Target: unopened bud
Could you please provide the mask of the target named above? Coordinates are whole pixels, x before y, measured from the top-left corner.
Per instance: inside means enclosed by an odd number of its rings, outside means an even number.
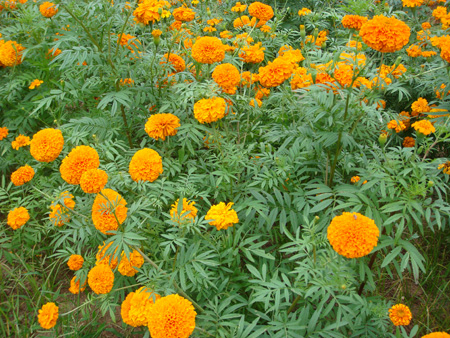
[[[207,14],[210,15],[211,15],[211,12],[209,6],[207,9]]]
[[[314,41],[317,39],[319,31],[318,32],[318,28],[315,28],[313,33]]]
[[[381,133],[378,140],[381,147],[383,147],[385,144],[387,140],[388,135],[386,134],[388,133]]]
[[[341,284],[341,289],[344,290],[346,290],[346,286],[344,283],[342,286]]]
[[[395,62],[394,66],[394,70],[398,67],[401,62],[402,58],[401,56],[398,56]]]
[[[427,187],[428,186],[430,188],[434,186],[434,182],[432,180],[428,181]]]
[[[161,15],[163,11],[163,10],[160,6],[158,9],[158,14]]]
[[[305,29],[305,25],[300,25],[300,34],[303,40],[304,38],[305,40],[306,33]]]

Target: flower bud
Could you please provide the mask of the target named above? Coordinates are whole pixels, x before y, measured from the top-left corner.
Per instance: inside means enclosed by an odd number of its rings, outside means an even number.
[[[427,184],[428,188],[430,188],[434,186],[434,182],[431,180],[427,182],[429,183]]]
[[[388,135],[387,134],[387,133],[382,132],[384,133],[381,133],[378,140],[381,147],[385,147],[384,146],[387,140]]]
[[[300,34],[303,40],[304,38],[305,40],[306,33],[305,29],[305,25],[300,25]]]

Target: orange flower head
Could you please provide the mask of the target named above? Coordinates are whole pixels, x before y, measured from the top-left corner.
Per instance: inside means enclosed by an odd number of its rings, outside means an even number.
[[[117,246],[116,248],[112,254],[108,254],[108,256],[106,253],[113,243],[113,242],[108,243],[107,246],[103,241],[103,245],[98,246],[98,251],[96,255],[96,265],[104,264],[109,265],[110,269],[114,269],[117,267],[118,263],[118,257],[116,256],[117,250]]]
[[[0,141],[7,137],[9,133],[8,128],[6,127],[1,127],[0,130]]]
[[[240,51],[239,55],[244,63],[259,63],[263,61],[265,56],[264,53],[265,47],[261,47],[261,42],[258,43],[252,46],[243,46],[241,49],[241,53]]]
[[[148,25],[150,22],[155,23],[156,21],[160,21],[161,17],[160,12],[160,8],[162,14],[162,8],[166,5],[166,1],[156,0],[142,0],[138,5],[138,6],[133,13],[136,22]]]
[[[237,2],[231,9],[232,12],[244,12],[247,7],[247,5],[245,4],[241,4],[241,2]]]
[[[124,252],[122,252],[120,263],[118,269],[119,273],[123,275],[123,276],[127,276],[131,277],[135,275],[138,271],[137,272],[136,268],[141,268],[144,262],[144,258],[142,256],[137,250],[133,250],[129,255],[130,259],[127,258]]]
[[[4,42],[4,40],[0,40],[0,67],[12,67],[21,64],[22,60],[22,53],[25,49],[23,46],[14,41],[8,41]]]
[[[233,204],[232,202],[225,204],[224,202],[220,202],[219,204],[211,206],[205,217],[205,220],[211,220],[209,224],[216,227],[218,231],[219,230],[226,229],[230,227],[239,222],[239,220],[236,211],[231,208]]]
[[[411,137],[408,136],[404,138],[402,146],[406,148],[411,148],[415,146],[415,139]]]
[[[416,122],[411,125],[415,130],[424,135],[428,135],[435,132],[435,128],[431,122],[427,120],[421,120]]]
[[[175,70],[175,73],[181,72],[185,70],[186,64],[185,66],[185,61],[179,56],[176,54],[171,53],[170,55],[166,53],[164,56],[163,62],[162,60],[160,63],[161,64],[166,64],[168,58],[168,60],[171,65]]]
[[[196,12],[191,9],[186,7],[180,7],[175,9],[174,8],[173,13],[172,13],[175,19],[175,20],[183,22],[189,22],[193,20],[194,20]]]
[[[213,80],[221,87],[223,91],[229,94],[234,94],[240,82],[240,73],[238,69],[233,65],[229,63],[224,63],[226,64],[221,64],[216,67],[213,72],[212,75]]]
[[[82,268],[84,261],[83,257],[80,255],[71,255],[67,263],[68,266],[70,270],[77,271]]]
[[[88,284],[94,293],[99,294],[107,294],[112,290],[114,282],[114,274],[109,265],[103,264],[94,266],[89,272],[88,275]]]
[[[260,2],[255,2],[251,4],[250,4],[248,8],[248,11],[250,15],[260,20],[261,21],[266,22],[270,20],[274,15],[274,13],[272,7],[268,5],[264,4]]]
[[[192,221],[194,220],[196,216],[198,211],[196,207],[194,206],[195,202],[193,201],[188,200],[184,197],[183,200],[181,213],[179,216],[178,213],[179,199],[176,200],[174,204],[171,205],[170,215],[171,215],[172,220],[173,220],[179,223],[179,221],[187,220]],[[181,215],[181,220],[180,218]]]
[[[368,21],[368,18],[363,16],[355,15],[345,15],[342,20],[341,22],[344,27],[350,29],[354,29],[359,31],[361,29],[362,25]]]
[[[140,181],[145,181],[152,182],[156,180],[163,171],[162,160],[160,156],[157,152],[153,150],[148,148],[144,148],[136,152],[133,156],[130,162],[129,167],[129,172],[133,180],[137,182]]]
[[[310,14],[311,13],[313,12],[309,9],[304,7],[298,11],[298,15],[301,17],[302,16],[306,16]]]
[[[197,62],[205,64],[211,64],[216,62],[220,62],[224,59],[225,55],[224,46],[221,41],[221,40],[215,37],[201,37],[192,45],[192,56]]]
[[[411,115],[414,116],[418,116],[419,114],[424,113],[430,112],[431,108],[428,104],[428,102],[427,100],[423,98],[418,98],[411,106],[412,111]]]
[[[359,258],[367,255],[376,247],[380,233],[378,228],[373,220],[361,214],[357,213],[343,212],[342,215],[334,217],[327,230],[327,237],[334,250],[339,254],[347,258]]]
[[[294,90],[307,87],[313,84],[312,74],[307,73],[307,69],[303,67],[298,67],[294,72],[290,83],[291,85],[291,89]]]
[[[202,124],[215,122],[221,119],[225,116],[226,107],[226,103],[224,99],[219,97],[215,97],[208,99],[202,99],[194,104],[194,117]]]
[[[87,281],[86,280],[80,289],[80,282],[79,278],[78,281],[75,281],[77,277],[75,275],[70,282],[69,292],[70,292],[73,294],[79,294],[79,293],[84,291],[86,288]]]
[[[355,183],[354,184],[360,181],[360,177],[358,176],[353,176],[351,179],[351,183]]]
[[[178,117],[174,115],[169,113],[165,114],[161,113],[162,114],[154,114],[150,116],[145,125],[145,130],[150,137],[156,140],[161,139],[164,141],[167,136],[173,136],[177,134],[177,128],[180,127],[180,121]]]
[[[410,310],[406,305],[400,304],[396,304],[389,309],[389,316],[391,320],[395,326],[402,326],[409,325],[412,318],[412,315]]]
[[[19,134],[16,138],[11,144],[13,149],[17,150],[22,147],[24,147],[30,145],[31,142],[30,137]]]
[[[408,7],[412,8],[421,6],[423,4],[424,0],[402,0],[403,5],[404,7]]]
[[[40,162],[52,162],[58,157],[61,152],[63,148],[64,143],[64,139],[62,133],[59,129],[48,128],[40,131],[33,135],[30,145],[30,152],[34,159]]]
[[[30,181],[31,181],[35,174],[35,172],[33,168],[28,165],[26,165],[21,167],[15,171],[11,174],[11,182],[16,186],[20,186]]]
[[[49,302],[42,306],[42,307],[38,312],[38,321],[40,325],[43,329],[49,329],[53,328],[56,324],[59,314],[59,309],[54,302]]]
[[[29,214],[27,209],[23,207],[19,207],[9,211],[7,218],[7,224],[14,230],[16,230],[22,227],[30,218]]]
[[[267,66],[259,68],[259,81],[263,86],[268,88],[275,87],[280,85],[291,76],[294,71],[294,65],[290,62],[282,58],[276,58],[273,62],[269,62]]]
[[[31,90],[36,88],[40,86],[44,81],[37,79],[36,79],[32,81],[29,87],[30,90],[31,88]]]
[[[44,2],[44,3],[40,5],[39,9],[42,15],[47,18],[50,18],[57,14],[58,10],[58,9],[54,3],[48,2]]]
[[[153,31],[152,29],[152,36],[155,38],[157,38],[161,36],[162,35],[162,31],[158,29],[154,29]]]
[[[87,169],[82,175],[80,179],[80,186],[82,190],[86,193],[99,193],[103,189],[106,184],[108,180],[108,176],[106,172],[100,169]]]
[[[423,338],[450,338],[450,334],[443,332],[433,332],[435,333],[431,333],[424,336],[421,337]]]
[[[435,19],[439,20],[446,16],[447,14],[447,8],[443,6],[438,6],[433,10],[432,15]]]
[[[103,189],[95,198],[92,208],[92,219],[96,229],[107,235],[112,235],[109,231],[118,229],[119,223],[121,224],[125,221],[127,214],[126,200],[117,192],[111,189]]]
[[[161,296],[152,292],[146,287],[142,287],[137,290],[127,295],[121,306],[121,315],[124,322],[125,323],[134,327],[143,326],[148,326],[148,313],[153,304],[161,298]]]
[[[53,225],[61,227],[61,226],[70,221],[70,213],[68,209],[73,209],[76,203],[73,199],[73,195],[68,192],[69,191],[65,191],[60,194],[59,198],[63,200],[63,206],[58,203],[52,202],[52,205],[50,207],[51,211],[49,215],[50,220],[53,224]]]
[[[71,152],[63,159],[61,164],[60,169],[61,176],[67,183],[76,185],[80,184],[81,177],[84,172],[90,169],[94,169],[98,168],[100,163],[98,154],[96,150],[89,146],[80,145],[70,151]]]

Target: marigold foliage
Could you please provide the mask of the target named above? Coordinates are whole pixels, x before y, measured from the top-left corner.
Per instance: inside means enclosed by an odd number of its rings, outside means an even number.
[[[16,186],[20,186],[30,181],[31,181],[35,174],[34,170],[31,166],[27,165],[26,165],[19,168],[11,174],[11,182]]]
[[[205,217],[205,220],[211,220],[209,224],[216,227],[218,231],[219,230],[225,230],[229,227],[233,226],[233,225],[238,223],[239,221],[236,211],[231,208],[234,203],[230,202],[226,205],[224,202],[220,202],[219,204],[211,206]]]
[[[54,3],[48,2],[44,2],[44,3],[40,5],[39,9],[42,15],[47,18],[50,18],[57,14],[58,10],[58,9]]]
[[[43,329],[50,329],[54,327],[56,325],[59,314],[59,309],[54,302],[49,302],[42,306],[42,307],[38,312],[38,321],[40,325]]]
[[[215,122],[221,119],[225,116],[226,107],[226,103],[224,99],[219,97],[215,97],[208,99],[202,99],[194,104],[194,117],[202,124]]]
[[[212,75],[213,80],[221,87],[223,91],[229,94],[235,94],[235,93],[240,82],[240,73],[238,69],[233,65],[229,63],[225,63],[217,66],[216,67],[213,72]]]
[[[99,294],[105,294],[109,293],[112,289],[114,282],[114,274],[109,265],[103,264],[94,266],[89,272],[88,275],[88,284],[94,293]]]
[[[82,268],[84,261],[83,257],[80,255],[71,255],[67,263],[68,266],[70,270],[77,271]]]
[[[187,219],[191,220],[191,221],[195,219],[196,216],[198,211],[196,207],[194,206],[195,202],[193,201],[188,200],[185,198],[183,198],[183,204],[181,214],[182,215],[178,215],[178,209],[179,199],[176,200],[174,204],[171,205],[170,215],[174,221],[180,221],[179,218],[181,216],[181,221]]]
[[[435,128],[431,122],[427,120],[421,120],[416,122],[411,125],[415,130],[424,135],[428,135],[435,132]]]
[[[157,301],[161,298],[161,296],[152,292],[146,287],[142,287],[137,290],[128,294],[122,303],[121,308],[121,313],[122,319],[125,323],[134,327],[143,326],[148,326],[148,314],[150,309],[154,304],[154,300]]]
[[[225,57],[225,53],[224,46],[221,41],[221,40],[215,37],[201,37],[192,45],[192,56],[194,60],[200,63],[207,64],[212,64],[216,62],[221,62]]]
[[[28,211],[25,207],[19,207],[9,211],[7,218],[7,224],[14,230],[16,230],[23,226],[30,218]]]
[[[86,193],[99,193],[104,187],[108,181],[108,176],[106,172],[100,169],[87,169],[82,175],[80,181],[80,186],[82,190]]]
[[[75,276],[71,279],[70,283],[69,292],[71,292],[73,294],[79,294],[79,293],[84,291],[86,288],[87,281],[85,281],[85,282],[81,288],[80,287],[80,281],[81,280],[75,281],[77,277]]]
[[[156,140],[160,139],[164,141],[167,136],[173,136],[177,134],[177,128],[180,127],[180,119],[176,116],[172,114],[168,113],[163,113],[159,114],[154,114],[149,117],[145,125],[145,130],[148,135]]]
[[[412,315],[410,310],[408,306],[401,304],[396,304],[389,309],[389,316],[392,322],[395,326],[402,326],[409,325],[410,322],[412,318]]]
[[[144,258],[143,257],[137,250],[133,250],[130,254],[130,261],[122,251],[122,255],[118,270],[120,274],[131,277],[135,275],[138,271],[134,268],[141,268],[144,262]]]
[[[195,321],[196,313],[192,304],[190,301],[176,294],[173,294],[162,298],[156,301],[154,305],[149,308],[148,313],[148,327],[152,338],[187,338],[191,335],[195,328]]]
[[[61,152],[63,148],[64,143],[64,139],[62,133],[59,129],[47,128],[40,131],[33,135],[30,145],[30,152],[34,159],[40,162],[52,162],[58,157]]]
[[[144,181],[153,182],[163,173],[162,158],[154,149],[145,148],[136,152],[133,156],[130,162],[129,167],[129,172],[133,180],[137,182],[140,181]]]
[[[98,168],[100,163],[98,154],[96,150],[89,146],[80,145],[71,150],[71,151],[62,161],[60,168],[61,177],[68,183],[70,184],[79,185],[81,177],[84,172],[90,169],[94,169]]]
[[[357,258],[365,256],[369,254],[377,244],[380,233],[378,228],[373,220],[361,214],[357,213],[343,212],[343,214],[339,216],[335,216],[329,226],[327,232],[327,237],[331,245],[336,252],[341,255],[348,258]]]
[[[120,224],[124,222],[127,216],[126,200],[117,192],[111,189],[103,189],[95,198],[92,208],[92,219],[96,229],[107,235],[112,235],[107,231],[113,230],[117,230]]]

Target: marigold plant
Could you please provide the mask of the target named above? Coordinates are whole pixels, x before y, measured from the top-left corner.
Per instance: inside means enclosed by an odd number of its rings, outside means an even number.
[[[219,97],[215,97],[208,99],[202,99],[194,104],[194,116],[201,124],[215,122],[221,119],[225,116],[226,107],[226,103],[224,99]]]
[[[11,174],[11,182],[16,186],[20,186],[32,180],[35,174],[34,170],[31,166],[27,165],[26,165],[19,168]]]
[[[168,113],[161,113],[159,114],[154,114],[149,117],[145,125],[145,130],[148,135],[156,140],[160,139],[164,141],[168,136],[173,136],[177,134],[177,130],[180,126],[180,119],[176,115]]]
[[[84,172],[90,169],[97,169],[100,163],[98,154],[96,150],[89,146],[81,145],[71,150],[69,154],[63,159],[60,168],[61,178],[62,176],[63,180],[70,184],[79,185],[81,177]]]
[[[61,152],[63,148],[64,143],[64,139],[61,130],[50,128],[41,130],[33,135],[30,145],[30,152],[34,159],[40,162],[52,162],[58,157]]]
[[[94,293],[99,294],[107,294],[112,290],[114,282],[114,274],[109,265],[101,264],[95,266],[89,271],[88,276],[88,284]]]
[[[40,310],[38,312],[38,319],[40,326],[44,329],[49,329],[53,328],[56,324],[59,316],[59,309],[57,305],[56,307],[56,304],[52,302],[47,302],[49,303],[44,304]]]
[[[162,296],[152,292],[146,287],[142,287],[134,292],[129,293],[122,303],[121,308],[121,315],[123,322],[134,327],[144,326],[148,326],[148,316],[150,309]]]
[[[39,10],[44,17],[49,18],[50,18],[57,14],[58,10],[58,9],[54,3],[50,2],[45,2],[40,5]]]
[[[162,158],[154,149],[145,148],[136,152],[133,156],[130,162],[129,167],[129,172],[133,180],[137,182],[140,181],[144,181],[153,182],[163,173]]]
[[[391,320],[395,326],[408,325],[412,319],[412,315],[410,309],[406,305],[400,304],[396,304],[389,309],[389,316]]]
[[[77,271],[82,268],[84,261],[83,257],[80,255],[71,255],[67,263],[68,266],[70,270]]]
[[[194,60],[200,63],[208,64],[212,64],[216,62],[221,62],[225,57],[224,45],[222,44],[221,40],[215,37],[201,37],[192,45],[192,56]]]
[[[20,228],[27,223],[30,218],[28,211],[25,207],[19,207],[9,211],[7,218],[7,224],[14,230],[16,230]]]
[[[230,227],[239,222],[239,219],[235,210],[231,209],[234,203],[230,202],[226,204],[224,202],[220,202],[219,204],[211,206],[205,217],[205,220],[211,220],[209,224],[216,227],[218,231],[219,230],[225,230]]]
[[[106,172],[100,169],[88,169],[81,175],[80,182],[80,186],[82,190],[86,193],[99,193],[105,186],[108,181],[108,176]]]

